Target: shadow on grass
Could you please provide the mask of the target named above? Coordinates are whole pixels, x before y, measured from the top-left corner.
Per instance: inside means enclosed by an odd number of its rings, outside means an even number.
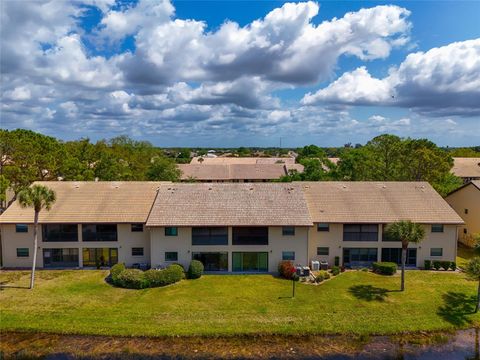
[[[22,286],[8,285],[9,282],[7,281],[2,281],[4,282],[0,282],[0,291],[1,291],[8,288],[19,289],[29,289],[29,287],[27,286]]]
[[[450,323],[456,326],[464,326],[472,323],[471,319],[467,316],[474,313],[476,302],[476,296],[472,295],[467,295],[463,293],[450,291],[443,295],[444,305],[439,308],[437,314],[441,316],[445,320]]]
[[[349,288],[349,292],[358,299],[368,301],[376,301],[383,302],[388,296],[388,292],[397,292],[400,290],[390,290],[383,288],[376,287],[371,285],[354,285]]]

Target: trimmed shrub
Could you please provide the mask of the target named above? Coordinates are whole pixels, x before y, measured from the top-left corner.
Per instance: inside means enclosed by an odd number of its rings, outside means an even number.
[[[340,272],[340,268],[337,266],[333,266],[331,270],[331,272],[333,276],[337,276]]]
[[[136,289],[140,289],[147,288],[149,285],[148,281],[145,276],[144,272],[138,269],[124,269],[117,277],[117,284],[122,287],[127,288]]]
[[[324,278],[322,274],[317,274],[319,275],[316,275],[315,281],[316,283],[320,283],[324,281]]]
[[[424,263],[424,269],[427,270],[431,270],[432,268],[432,261],[430,260],[425,260]]]
[[[373,270],[374,272],[378,274],[385,275],[392,275],[396,273],[397,269],[397,264],[396,264],[392,262],[375,262],[372,264]]]
[[[190,279],[196,279],[201,277],[203,273],[204,269],[204,267],[202,263],[200,261],[196,260],[192,260],[189,267],[187,277]]]
[[[119,263],[114,265],[113,265],[110,270],[110,276],[113,283],[116,284],[118,280],[118,275],[123,271],[126,269],[124,263]]]
[[[451,263],[450,261],[441,261],[441,265],[443,269],[447,271],[448,270],[449,270]]]
[[[442,266],[440,261],[433,261],[433,266],[436,270],[440,270],[440,269]]]
[[[145,272],[145,277],[148,282],[150,287],[160,287],[175,283],[180,281],[184,276],[184,272],[182,267],[176,264],[173,264],[165,269],[161,270],[156,270],[152,269]]]
[[[279,262],[278,269],[279,275],[283,278],[288,279],[292,279],[293,276],[296,272],[295,268],[292,261],[286,260],[284,260]]]
[[[324,280],[330,279],[331,276],[330,275],[328,272],[329,271],[321,270],[317,273],[322,276]]]
[[[334,260],[334,264],[335,266],[339,266],[340,262],[340,260],[339,256],[335,256]]]
[[[456,262],[451,262],[450,265],[450,269],[454,271],[456,270]]]

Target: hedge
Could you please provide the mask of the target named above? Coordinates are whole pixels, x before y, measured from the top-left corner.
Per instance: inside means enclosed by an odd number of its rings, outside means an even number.
[[[125,288],[136,289],[140,289],[147,288],[149,285],[148,281],[145,276],[145,274],[142,270],[136,269],[126,269],[118,274],[117,279],[115,283],[118,286]]]
[[[152,269],[145,271],[145,277],[149,283],[149,287],[159,287],[164,286],[178,282],[184,277],[184,271],[182,266],[175,264],[173,264],[163,270],[158,270]]]
[[[372,264],[373,270],[374,272],[379,274],[386,275],[392,275],[396,273],[397,269],[397,264],[392,262],[375,262]]]
[[[196,260],[192,260],[189,267],[188,271],[187,276],[189,279],[197,279],[201,277],[203,273],[204,269],[204,267],[202,263],[200,261]]]
[[[125,266],[123,263],[119,263],[114,265],[113,265],[110,270],[111,279],[114,284],[118,281],[118,275],[127,268]]]

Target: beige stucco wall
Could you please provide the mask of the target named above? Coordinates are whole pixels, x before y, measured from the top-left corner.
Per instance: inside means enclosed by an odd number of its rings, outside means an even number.
[[[228,265],[229,271],[232,271],[232,252],[268,252],[269,272],[277,272],[278,263],[282,260],[282,251],[295,251],[295,263],[306,265],[308,258],[308,227],[295,227],[295,236],[282,236],[282,227],[269,227],[269,245],[232,245],[232,227],[228,229],[228,245],[223,245],[195,246],[191,244],[191,227],[178,227],[178,236],[165,236],[163,227],[151,228],[151,254],[152,266],[165,265],[170,263],[165,261],[165,252],[178,252],[178,262],[187,268],[190,263],[193,252],[228,252]]]
[[[82,248],[118,248],[118,261],[130,266],[134,263],[150,263],[150,237],[149,230],[144,227],[144,232],[131,232],[131,224],[117,224],[117,241],[99,242],[82,242],[82,228],[80,223],[78,226],[78,242],[43,242],[42,235],[41,224],[39,227],[38,240],[37,267],[43,267],[43,249],[48,248],[75,248],[79,249],[79,266],[83,267]],[[3,267],[30,267],[33,259],[33,225],[28,225],[29,230],[28,233],[16,233],[14,224],[5,224],[0,227],[2,234],[2,245]],[[29,258],[17,258],[16,253],[16,248],[29,248]],[[144,256],[140,257],[135,257],[131,255],[132,247],[144,247]]]
[[[330,224],[330,232],[318,232],[316,225],[309,229],[309,263],[313,260],[328,261],[329,265],[334,265],[335,256],[340,257],[340,265],[343,265],[343,248],[377,248],[378,261],[381,261],[381,248],[401,248],[401,244],[397,242],[381,242],[382,230],[383,225],[379,223],[379,232],[378,241],[374,242],[358,241],[343,241],[343,224]],[[444,225],[444,233],[432,233],[430,224],[424,225],[426,236],[424,240],[419,245],[411,244],[409,248],[417,248],[417,267],[423,267],[425,259],[455,261],[456,253],[456,241],[457,227],[454,225]],[[443,257],[430,257],[430,248],[443,248]],[[317,247],[329,247],[329,256],[317,256]]]
[[[464,221],[466,224],[459,227],[459,240],[468,243],[468,237],[476,233],[480,234],[480,190],[473,185],[469,184],[463,188],[449,195],[445,199]],[[468,214],[465,214],[465,209],[468,209]],[[467,234],[463,233],[466,228]]]

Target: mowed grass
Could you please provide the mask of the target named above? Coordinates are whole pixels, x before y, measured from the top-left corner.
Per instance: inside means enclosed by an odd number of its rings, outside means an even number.
[[[185,280],[169,287],[139,290],[131,290],[112,287],[104,281],[107,271],[38,271],[36,287],[33,291],[26,289],[29,272],[0,271],[0,281],[3,287],[0,291],[0,331],[30,331],[96,335],[165,336],[265,334],[388,334],[404,332],[453,329],[480,325],[480,316],[473,313],[477,283],[465,280],[463,274],[450,272],[407,271],[405,292],[399,292],[399,275],[388,277],[360,271],[346,272],[318,286],[297,283],[296,298],[291,298],[292,283],[269,275],[209,275],[197,280]]]
[[[457,256],[456,260],[458,268],[464,268],[469,260],[474,257],[480,255],[478,254],[477,254],[473,248],[470,248],[463,245],[460,245],[457,250]]]

